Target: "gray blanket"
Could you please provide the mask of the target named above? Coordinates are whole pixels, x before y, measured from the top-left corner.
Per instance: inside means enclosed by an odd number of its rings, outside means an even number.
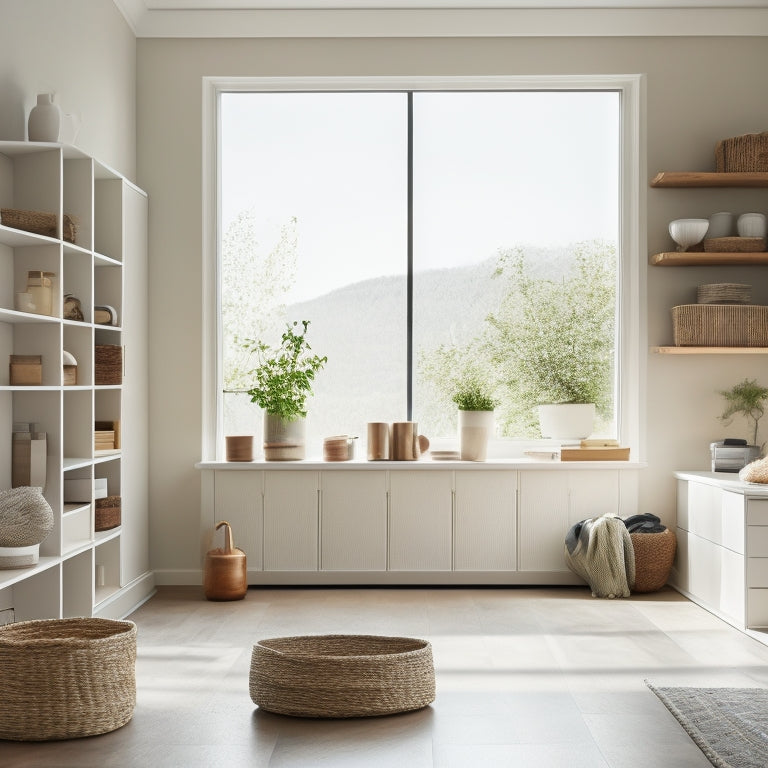
[[[635,583],[635,566],[634,551],[630,535],[623,520],[616,515],[609,514],[584,520],[571,527],[565,541],[565,557],[568,567],[589,584],[595,597],[628,597]]]

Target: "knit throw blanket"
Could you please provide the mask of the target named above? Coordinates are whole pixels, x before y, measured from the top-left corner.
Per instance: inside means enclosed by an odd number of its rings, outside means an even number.
[[[629,597],[635,581],[635,564],[634,551],[630,535],[623,520],[615,514],[607,514],[600,517],[583,520],[572,527],[566,536],[565,545],[565,557],[568,567],[588,583],[594,597]]]

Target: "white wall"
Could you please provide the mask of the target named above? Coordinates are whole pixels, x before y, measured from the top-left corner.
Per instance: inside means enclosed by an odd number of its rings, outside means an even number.
[[[768,66],[768,47],[762,38],[681,38],[433,39],[232,39],[226,40],[142,39],[138,40],[138,179],[150,195],[151,416],[151,513],[152,565],[172,578],[195,578],[201,563],[197,521],[201,477],[192,465],[201,457],[201,285],[201,80],[202,76],[355,75],[485,75],[645,73],[647,77],[648,178],[660,170],[714,170],[714,147],[717,139],[766,128],[763,74]],[[717,420],[722,403],[715,390],[729,387],[747,375],[768,384],[768,364],[765,357],[664,357],[648,354],[648,396],[642,412],[647,431],[647,468],[641,477],[641,510],[659,513],[668,523],[674,521],[673,469],[708,469],[708,442],[723,436],[744,434],[737,425],[726,431]],[[699,282],[736,281],[752,282],[756,301],[768,304],[768,284],[762,270],[748,269],[647,268],[649,345],[671,344],[670,306],[695,300],[695,287]],[[766,192],[707,190],[647,190],[649,252],[670,250],[667,221],[682,216],[706,216],[717,210],[768,210]]]
[[[81,126],[75,144],[131,179],[135,179],[136,161],[136,42],[134,34],[111,0],[0,0],[0,138],[7,140],[27,140],[27,118],[38,93],[55,93],[57,102],[63,111],[80,117]]]

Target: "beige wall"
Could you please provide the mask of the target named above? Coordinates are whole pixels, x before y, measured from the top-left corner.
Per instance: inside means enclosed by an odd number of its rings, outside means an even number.
[[[135,128],[136,42],[134,34],[111,0],[0,0],[0,138],[6,140],[27,140],[27,118],[38,93],[55,93],[57,102],[63,111],[80,117],[81,126],[75,145],[130,178],[135,180],[136,140]]]
[[[711,170],[716,139],[766,128],[764,73],[768,67],[768,47],[762,38],[346,39],[193,40],[142,39],[138,41],[138,181],[148,191],[150,200],[151,414],[151,509],[152,567],[192,575],[200,568],[198,530],[200,475],[193,467],[201,453],[201,294],[201,100],[203,76],[410,75],[487,75],[639,73],[647,74],[647,170],[649,179],[659,170]],[[709,357],[664,357],[648,354],[647,400],[641,409],[647,433],[646,458],[649,466],[641,475],[641,510],[659,513],[668,523],[674,520],[673,469],[708,469],[708,442],[726,435],[742,436],[739,424],[726,431],[717,420],[722,404],[716,390],[730,386],[746,376],[768,382],[767,358],[759,356]],[[695,301],[695,286],[702,282],[733,281],[752,282],[756,301],[768,304],[768,284],[761,270],[647,268],[649,345],[671,344],[670,306]],[[647,190],[649,251],[670,250],[667,221],[682,216],[707,216],[716,210],[767,210],[768,198],[764,192],[705,190]]]

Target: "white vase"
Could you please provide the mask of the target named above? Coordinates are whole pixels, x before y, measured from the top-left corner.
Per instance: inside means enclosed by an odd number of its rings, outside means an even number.
[[[470,461],[485,461],[487,453],[487,446],[494,429],[494,411],[476,411],[458,410],[458,433],[460,448],[460,459]]]
[[[305,458],[306,433],[306,420],[302,417],[292,420],[286,420],[278,415],[265,412],[263,428],[263,444],[265,459],[269,461],[278,461],[301,460]]]
[[[61,128],[61,112],[59,106],[54,103],[54,94],[37,94],[37,104],[30,112],[28,123],[28,137],[30,141],[49,142],[58,142]]]
[[[574,404],[548,404],[539,406],[539,418],[542,437],[561,440],[579,440],[587,438],[592,432],[594,427],[595,409],[595,404]]]

